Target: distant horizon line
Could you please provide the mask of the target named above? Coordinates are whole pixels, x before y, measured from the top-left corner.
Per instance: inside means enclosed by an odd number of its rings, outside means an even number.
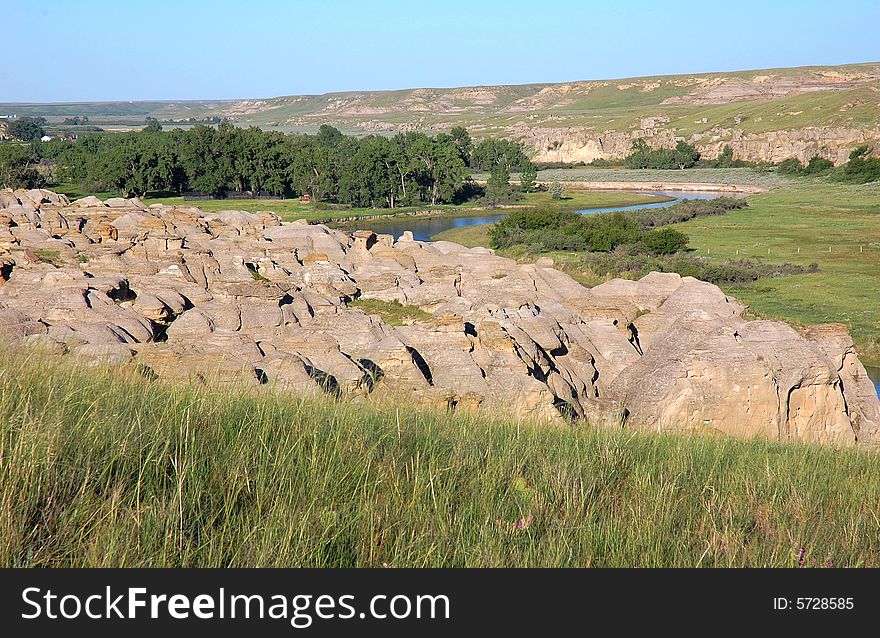
[[[0,106],[41,106],[48,105],[67,106],[84,104],[155,103],[235,102],[242,101],[271,100],[288,97],[315,97],[364,93],[389,93],[419,90],[443,90],[509,87],[547,86],[593,82],[605,82],[689,76],[701,76],[717,74],[734,74],[764,71],[787,71],[861,66],[880,65],[880,59],[872,61],[839,63],[835,64],[812,64],[784,67],[767,67],[713,71],[707,71],[598,78],[591,78],[546,82],[499,83],[491,84],[468,84],[445,86],[416,86],[375,89],[351,89],[320,92],[292,93],[279,94],[272,96],[217,98],[189,98],[103,99],[52,101],[0,102]]]

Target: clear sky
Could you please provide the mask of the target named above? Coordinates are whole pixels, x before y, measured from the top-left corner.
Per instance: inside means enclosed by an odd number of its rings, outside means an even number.
[[[330,91],[544,82],[790,66],[880,61],[880,0],[726,0],[677,1],[475,0],[264,0],[210,1],[5,0],[1,11],[3,62],[0,66],[0,102],[265,97]]]

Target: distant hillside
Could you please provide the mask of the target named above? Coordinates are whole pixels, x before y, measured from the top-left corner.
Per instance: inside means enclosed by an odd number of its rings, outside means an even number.
[[[490,134],[516,137],[533,149],[537,160],[573,162],[624,156],[635,138],[644,138],[653,146],[672,146],[678,138],[694,143],[706,157],[714,157],[728,143],[738,159],[776,161],[795,155],[805,161],[817,153],[840,164],[854,146],[880,141],[880,62],[828,67],[813,67],[543,84],[353,92],[227,101],[120,102],[32,105],[0,104],[0,112],[63,117],[76,114],[106,116],[108,125],[137,126],[146,115],[171,120],[216,116],[227,117],[239,125],[285,130],[312,130],[325,123],[364,133],[389,133],[408,130],[444,130],[457,125],[467,126],[475,135]]]

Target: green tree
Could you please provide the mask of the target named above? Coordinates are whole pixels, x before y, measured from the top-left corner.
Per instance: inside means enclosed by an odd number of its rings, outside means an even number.
[[[734,157],[733,150],[729,145],[725,145],[722,151],[712,164],[716,168],[728,168],[734,166]]]
[[[38,140],[45,135],[45,131],[43,127],[45,120],[44,118],[18,117],[10,122],[8,126],[8,133],[15,138],[19,140],[29,142]]]
[[[449,135],[458,150],[459,154],[466,166],[470,166],[471,156],[473,146],[472,139],[467,128],[460,126],[451,128]]]
[[[33,188],[41,185],[43,180],[36,168],[37,159],[31,147],[14,144],[0,144],[0,187],[13,189],[22,188]]]
[[[513,190],[509,182],[510,178],[510,174],[505,164],[501,163],[493,165],[486,186],[486,195],[487,199],[497,202],[509,199],[513,195]]]
[[[790,157],[780,162],[778,166],[778,173],[785,175],[802,175],[804,171],[804,166],[798,158],[794,157]]]
[[[809,161],[805,168],[805,173],[815,175],[827,174],[833,169],[834,165],[830,160],[821,157],[815,154]]]
[[[693,167],[700,158],[700,154],[695,147],[680,140],[674,149],[659,148],[651,149],[643,139],[638,139],[633,142],[631,153],[625,158],[624,163],[628,168],[643,169],[670,169],[677,168],[681,169]]]
[[[676,145],[673,156],[673,163],[680,169],[690,168],[694,166],[700,158],[700,154],[695,147],[680,140]]]
[[[554,180],[550,185],[548,189],[551,199],[556,200],[561,200],[565,197],[566,193],[564,187],[558,180]]]
[[[522,191],[527,193],[533,191],[534,189],[537,177],[537,169],[533,162],[527,159],[520,167],[520,183]]]

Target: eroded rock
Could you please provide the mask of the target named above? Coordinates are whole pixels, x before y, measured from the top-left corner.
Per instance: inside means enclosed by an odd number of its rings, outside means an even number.
[[[397,400],[546,421],[572,418],[600,422],[606,414],[627,415],[626,424],[662,430],[712,431],[740,436],[839,444],[875,443],[880,435],[880,404],[844,326],[817,326],[800,333],[782,322],[744,320],[744,307],[711,284],[673,274],[652,273],[638,281],[614,280],[587,290],[544,259],[522,265],[482,248],[469,249],[449,242],[418,242],[408,233],[398,240],[366,230],[349,234],[305,222],[283,223],[273,214],[143,205],[139,200],[85,198],[72,203],[49,191],[0,191],[0,317],[4,340],[75,356],[86,363],[135,364],[150,375],[254,386],[297,395],[381,395]],[[350,305],[359,298],[419,307],[423,318],[391,322]]]

